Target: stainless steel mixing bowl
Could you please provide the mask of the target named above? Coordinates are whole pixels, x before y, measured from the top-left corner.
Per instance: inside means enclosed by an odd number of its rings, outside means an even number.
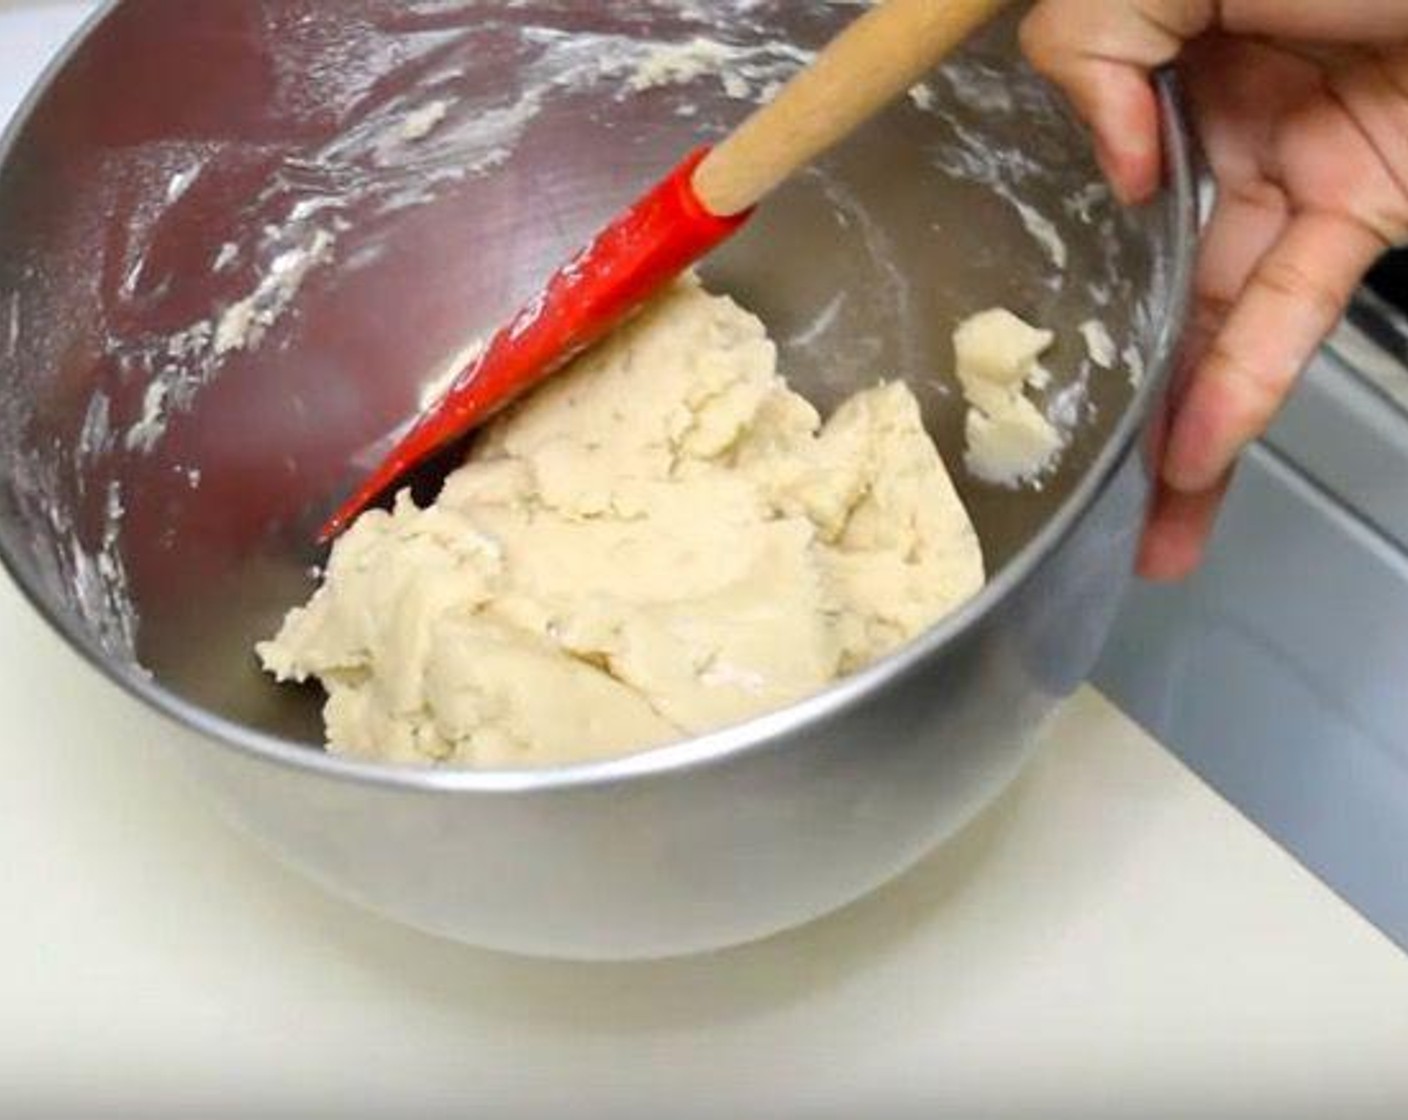
[[[423,772],[354,764],[321,752],[317,691],[278,689],[257,671],[250,650],[311,587],[312,530],[467,341],[498,322],[571,249],[699,139],[719,134],[856,11],[848,4],[414,0],[135,0],[107,7],[52,72],[5,138],[0,173],[0,549],[37,608],[90,663],[185,736],[183,754],[229,817],[328,888],[430,932],[518,952],[600,959],[674,954],[751,940],[822,914],[876,887],[962,825],[1015,775],[1042,716],[1089,671],[1128,576],[1147,491],[1140,436],[1150,430],[1181,319],[1194,234],[1188,153],[1170,100],[1170,189],[1155,206],[1125,214],[1099,188],[1083,137],[1052,93],[1019,66],[1009,19],[903,103],[767,205],[747,234],[708,264],[706,278],[760,312],[779,340],[786,374],[823,406],[883,374],[913,383],[979,528],[994,579],[979,599],[882,664],[795,708],[682,745],[604,764],[544,773]],[[962,406],[952,381],[949,335],[960,316],[999,302],[1059,331],[1046,403],[1074,432],[1060,471],[1039,491],[1008,492],[973,483],[961,465]],[[1093,367],[1076,327],[1097,316],[1125,354],[1114,370]]]

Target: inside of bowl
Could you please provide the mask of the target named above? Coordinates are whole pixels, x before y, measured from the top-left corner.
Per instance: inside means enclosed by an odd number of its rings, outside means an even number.
[[[21,580],[92,652],[229,718],[309,744],[321,741],[317,691],[278,688],[259,673],[250,651],[314,585],[314,529],[473,340],[494,328],[568,253],[690,148],[727,130],[856,13],[852,4],[490,2],[469,0],[150,0],[116,7],[75,52],[14,135],[0,174],[0,450],[6,459],[0,539]],[[1018,64],[1011,21],[1004,21],[841,149],[787,186],[704,271],[707,282],[761,314],[779,344],[785,375],[823,408],[882,376],[910,382],[977,525],[991,572],[1011,561],[1078,482],[1126,407],[1158,335],[1172,253],[1168,204],[1123,213],[1101,186],[1078,129],[1053,94]],[[1058,332],[1042,406],[1070,436],[1059,468],[1038,488],[1009,491],[974,481],[962,466],[963,405],[952,375],[951,331],[965,315],[1000,303]],[[1120,355],[1110,370],[1093,363],[1079,327],[1100,320]]]

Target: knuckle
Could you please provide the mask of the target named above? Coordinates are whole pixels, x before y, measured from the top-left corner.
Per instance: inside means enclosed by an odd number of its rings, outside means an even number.
[[[1315,316],[1315,322],[1328,328],[1336,322],[1343,310],[1345,299],[1335,288],[1292,262],[1281,260],[1270,260],[1259,269],[1254,282],[1271,294]]]
[[[1234,299],[1219,291],[1201,286],[1195,293],[1195,301],[1192,314],[1193,326],[1199,329],[1206,330],[1218,328],[1228,319],[1235,306]]]
[[[1049,74],[1048,39],[1041,8],[1037,8],[1021,22],[1018,33],[1019,43],[1022,52],[1030,65],[1039,73]]]
[[[1228,419],[1230,427],[1238,433],[1237,447],[1261,433],[1273,418],[1294,378],[1293,373],[1261,371],[1228,346],[1225,341],[1217,340],[1211,346],[1203,361],[1202,377],[1208,389],[1210,407]]]
[[[1249,179],[1227,176],[1219,179],[1218,186],[1229,202],[1260,210],[1283,213],[1289,209],[1289,202],[1285,190],[1273,182],[1262,179]]]
[[[1408,188],[1405,188],[1403,195],[1396,201],[1378,227],[1383,240],[1391,247],[1408,247]],[[1403,171],[1408,175],[1408,164]]]
[[[1032,8],[1019,25],[1018,36],[1021,49],[1031,66],[1039,73],[1050,78],[1057,76],[1064,68],[1063,62],[1065,51],[1061,29],[1064,21],[1059,18],[1059,0],[1044,0]]]

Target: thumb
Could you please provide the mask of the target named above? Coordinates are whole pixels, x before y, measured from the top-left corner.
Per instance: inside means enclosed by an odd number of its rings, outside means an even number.
[[[1081,117],[1093,131],[1097,158],[1117,195],[1125,202],[1140,202],[1157,191],[1162,172],[1159,109],[1149,78],[1150,71],[1175,59],[1186,42],[1214,25],[1217,6],[1210,0],[1040,0],[1023,22],[1021,36],[1023,49],[1034,68],[1062,88]]]

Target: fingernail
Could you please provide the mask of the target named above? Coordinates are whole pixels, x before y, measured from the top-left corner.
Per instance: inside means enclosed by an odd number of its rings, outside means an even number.
[[[1176,451],[1170,450],[1166,457],[1164,468],[1161,475],[1162,481],[1172,489],[1182,494],[1194,494],[1202,492],[1214,486],[1222,473],[1222,469],[1204,464],[1190,464],[1183,461]]]
[[[1098,166],[1117,201],[1122,205],[1129,205],[1131,201],[1121,174],[1120,161],[1103,137],[1096,134],[1094,141],[1094,152]]]
[[[1230,465],[1222,456],[1210,454],[1208,449],[1210,442],[1206,435],[1198,430],[1193,412],[1185,409],[1176,416],[1165,448],[1163,464],[1160,474],[1164,483],[1179,493],[1190,494],[1206,491],[1217,484]]]
[[[1139,551],[1136,568],[1137,574],[1146,581],[1157,583],[1173,583],[1182,581],[1195,572],[1202,561],[1203,549],[1201,542],[1189,536],[1180,526],[1162,524],[1156,519],[1147,529]]]

